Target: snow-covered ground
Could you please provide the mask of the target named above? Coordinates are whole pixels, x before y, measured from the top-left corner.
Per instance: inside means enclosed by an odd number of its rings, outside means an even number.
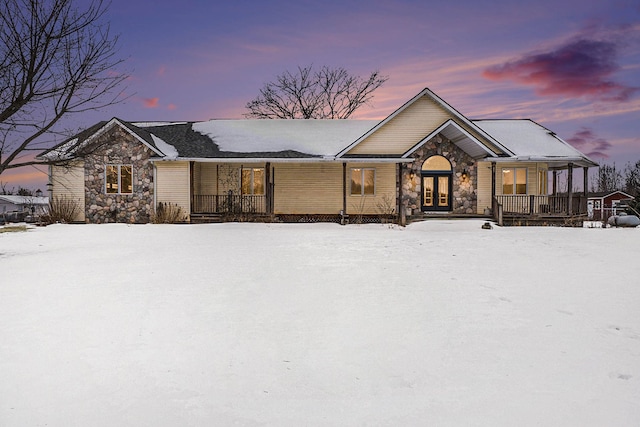
[[[20,233],[0,233],[0,426],[506,426],[639,426],[640,416],[640,229],[498,228],[483,230],[479,221],[443,221],[420,222],[409,226],[312,224],[118,225],[51,226]]]

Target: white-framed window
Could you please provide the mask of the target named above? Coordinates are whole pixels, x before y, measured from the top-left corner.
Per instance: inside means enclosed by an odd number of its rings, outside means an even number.
[[[375,195],[375,168],[351,168],[351,176],[350,195],[355,196]]]
[[[527,168],[502,168],[502,195],[527,195]]]
[[[265,195],[265,172],[264,168],[241,168],[241,188],[242,194],[251,195]]]
[[[547,195],[548,193],[548,173],[547,169],[538,169],[538,194],[541,195]]]
[[[108,194],[132,194],[132,169],[133,171],[132,165],[105,165],[105,192]]]

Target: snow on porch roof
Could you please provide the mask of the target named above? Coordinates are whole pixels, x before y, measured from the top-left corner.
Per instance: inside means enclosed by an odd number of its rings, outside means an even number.
[[[521,160],[531,159],[532,161],[561,162],[572,162],[582,166],[598,166],[595,162],[560,138],[553,132],[531,120],[525,119],[506,119],[502,120],[472,120],[476,125],[492,136],[514,153],[514,157]]]
[[[378,120],[324,120],[318,119],[288,120],[237,119],[239,120],[215,120],[194,123],[192,127],[194,131],[199,132],[211,138],[221,151],[248,153],[273,152],[291,150],[314,156],[334,156],[377,124]]]

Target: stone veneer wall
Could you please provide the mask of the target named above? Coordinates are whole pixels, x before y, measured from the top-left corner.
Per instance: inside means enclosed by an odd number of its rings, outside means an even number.
[[[452,204],[454,213],[471,214],[477,212],[477,165],[476,161],[443,136],[438,134],[413,153],[414,162],[404,168],[402,179],[402,197],[401,204],[406,210],[408,216],[418,215],[422,213],[421,208],[421,176],[422,166],[425,160],[434,155],[441,155],[449,160],[453,168],[452,185]],[[467,170],[468,176],[466,180],[462,180],[462,172],[465,168]]]
[[[87,223],[149,223],[153,210],[153,166],[149,159],[153,152],[145,145],[119,126],[114,126],[111,130],[98,137],[92,145],[98,148],[90,155],[85,157],[85,214]],[[132,175],[133,190],[132,194],[107,194],[105,186],[105,165],[125,165],[132,164]]]

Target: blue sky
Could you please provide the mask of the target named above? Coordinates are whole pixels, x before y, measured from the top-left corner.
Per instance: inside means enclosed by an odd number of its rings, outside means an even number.
[[[115,116],[127,120],[202,120],[214,118],[242,118],[245,104],[255,96],[263,84],[284,71],[311,64],[343,67],[363,76],[377,69],[390,80],[376,92],[372,105],[359,110],[354,118],[383,118],[427,86],[468,118],[530,118],[548,127],[599,162],[620,165],[640,160],[640,3],[636,0],[564,0],[528,2],[499,0],[425,1],[398,0],[394,1],[254,1],[156,0],[153,5],[137,0],[112,0],[107,16],[113,32],[120,35],[120,55],[126,59],[123,69],[131,75],[126,87],[127,101],[98,112],[73,117],[65,123],[69,128],[81,128]],[[35,188],[47,181],[31,167],[0,177],[1,182]]]

